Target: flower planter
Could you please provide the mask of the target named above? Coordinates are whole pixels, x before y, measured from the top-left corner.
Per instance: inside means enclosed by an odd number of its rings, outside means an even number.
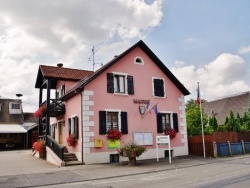
[[[128,165],[130,166],[134,166],[138,164],[137,163],[136,157],[131,157],[130,156],[129,161]]]

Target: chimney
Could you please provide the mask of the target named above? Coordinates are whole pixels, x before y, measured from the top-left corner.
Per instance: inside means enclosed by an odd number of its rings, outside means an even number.
[[[61,67],[59,68],[63,67],[63,64],[62,63],[58,63],[57,66],[57,67]]]

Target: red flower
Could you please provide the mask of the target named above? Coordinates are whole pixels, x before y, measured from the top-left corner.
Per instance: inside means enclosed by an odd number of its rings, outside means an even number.
[[[176,134],[176,131],[172,128],[167,128],[169,129],[165,129],[164,133],[165,135],[169,135],[170,136],[170,140],[171,139],[175,138]]]
[[[46,145],[44,140],[40,140],[35,142],[34,141],[33,148],[34,150],[40,152],[41,152],[45,151],[46,147],[44,146]]]
[[[111,140],[119,140],[121,138],[122,134],[119,130],[115,130],[109,129],[111,130],[108,130],[107,134],[107,138]]]
[[[34,117],[43,117],[41,116],[45,115],[47,109],[45,105],[43,105],[40,107],[39,108],[34,114]]]
[[[74,135],[72,134],[68,136],[70,137],[67,138],[67,142],[69,146],[75,147],[77,145],[78,141]]]

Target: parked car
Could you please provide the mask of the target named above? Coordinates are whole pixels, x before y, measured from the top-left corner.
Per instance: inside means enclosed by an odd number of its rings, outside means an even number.
[[[15,147],[15,143],[12,141],[7,141],[5,147],[7,149],[11,149]]]

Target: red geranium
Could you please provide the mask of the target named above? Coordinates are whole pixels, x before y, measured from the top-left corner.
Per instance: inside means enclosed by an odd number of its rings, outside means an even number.
[[[176,131],[172,128],[167,128],[169,129],[165,129],[164,133],[165,135],[169,135],[170,136],[170,140],[171,139],[175,138],[176,134]]]
[[[119,140],[121,138],[122,134],[119,130],[115,130],[112,129],[108,130],[107,134],[107,138],[111,140]]]
[[[35,142],[34,141],[33,148],[34,150],[40,152],[41,152],[45,151],[46,147],[45,148],[46,145],[44,140],[40,140]]]
[[[45,115],[47,109],[45,105],[43,105],[40,107],[39,108],[34,114],[34,117],[43,117],[41,116]]]
[[[70,137],[67,138],[67,142],[69,146],[75,147],[77,145],[78,141],[74,135],[72,134],[68,136]]]

